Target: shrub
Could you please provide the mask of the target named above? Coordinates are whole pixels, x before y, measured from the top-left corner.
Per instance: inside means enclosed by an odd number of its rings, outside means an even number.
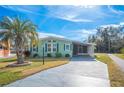
[[[55,54],[57,58],[60,57],[62,57],[62,54],[61,53],[57,53]]]
[[[40,56],[38,54],[34,54],[33,57],[35,58]]]
[[[65,54],[65,57],[70,57],[70,54]]]
[[[95,58],[97,58],[97,55],[94,55]]]
[[[53,56],[49,53],[48,52],[47,57],[51,57]]]
[[[29,52],[31,51],[24,51],[24,55],[25,57],[29,57],[31,53]]]
[[[124,48],[121,48],[120,51],[123,55],[124,53]]]

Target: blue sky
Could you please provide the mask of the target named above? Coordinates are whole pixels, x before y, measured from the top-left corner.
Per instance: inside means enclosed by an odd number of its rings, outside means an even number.
[[[40,36],[40,37],[51,36],[65,37],[69,39],[82,41],[86,39],[87,39],[88,35],[95,34],[96,32],[96,28],[103,25],[108,25],[112,24],[116,25],[123,24],[124,22],[124,6],[111,6],[107,5],[101,6],[76,6],[78,5],[72,6],[61,5],[55,6],[56,5],[42,6],[30,6],[26,5],[28,6],[0,6],[0,19],[4,16],[11,16],[11,17],[19,15],[22,19],[29,19],[35,23],[38,27],[37,31],[39,32]]]

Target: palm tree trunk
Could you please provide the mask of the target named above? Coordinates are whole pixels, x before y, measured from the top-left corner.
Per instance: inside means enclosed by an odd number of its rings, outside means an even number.
[[[20,56],[17,56],[17,63],[19,64],[23,64],[24,63],[24,59],[22,55],[18,55]]]
[[[17,63],[19,64],[23,64],[24,63],[24,59],[22,51],[17,51],[16,55],[17,53]]]
[[[18,49],[17,47],[16,51],[17,59],[17,64],[23,64],[24,63],[23,50],[22,49]]]
[[[18,38],[15,42],[16,53],[17,57],[17,64],[23,64],[24,63],[23,50],[24,49],[21,41],[19,37]]]

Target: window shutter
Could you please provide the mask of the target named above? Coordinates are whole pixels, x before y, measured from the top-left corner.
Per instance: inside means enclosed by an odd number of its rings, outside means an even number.
[[[33,51],[36,51],[36,47],[37,46],[33,45]]]
[[[30,47],[30,52],[32,52],[32,44]]]
[[[70,50],[72,50],[72,44],[70,44]]]
[[[59,52],[59,44],[57,42],[57,52]]]
[[[45,43],[45,52],[47,52],[47,43]]]
[[[37,53],[38,51],[38,44],[37,46]]]

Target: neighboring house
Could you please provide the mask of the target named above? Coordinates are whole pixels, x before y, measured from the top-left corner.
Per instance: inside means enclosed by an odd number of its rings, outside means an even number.
[[[6,48],[1,45],[3,44],[0,44],[0,57],[5,57],[10,55],[10,50],[9,50]]]
[[[56,55],[56,53],[62,53],[60,54],[64,57],[68,55],[71,57],[73,56],[80,55],[87,55],[94,56],[94,45],[92,44],[87,43],[85,44],[80,42],[69,40],[64,38],[56,37],[49,36],[49,37],[42,38],[40,39],[38,44],[36,45],[32,45],[30,48],[32,58],[33,56],[37,56],[42,57],[43,55],[43,50],[44,52],[44,56],[47,56],[52,55],[50,56],[55,57]]]
[[[6,46],[5,42],[2,42],[1,39],[3,37],[0,37],[0,57],[5,57],[10,55],[10,49],[9,51],[7,47],[4,46]],[[0,28],[0,33],[7,32],[9,30],[1,29]]]

